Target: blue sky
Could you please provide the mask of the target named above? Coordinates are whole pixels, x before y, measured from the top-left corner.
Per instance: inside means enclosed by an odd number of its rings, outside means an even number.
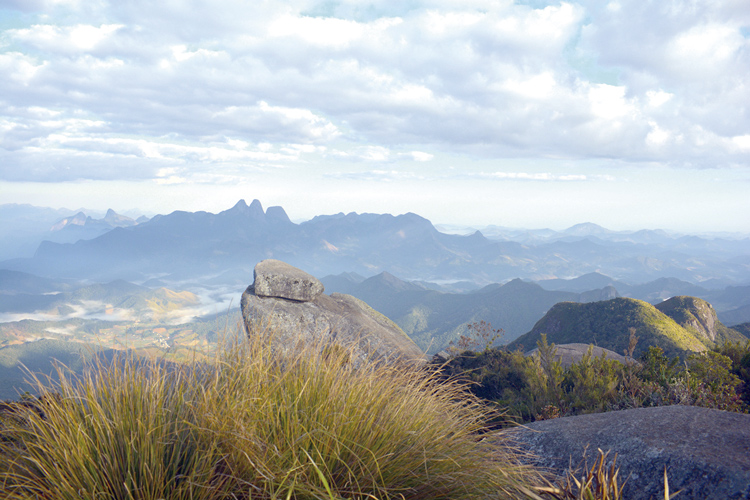
[[[614,229],[663,228],[682,232],[750,230],[750,4],[746,0],[529,2],[469,0],[421,1],[290,1],[0,0],[0,202],[167,213],[175,209],[221,211],[241,198],[261,200],[264,206],[282,205],[295,221],[334,212],[418,213],[437,223],[564,228],[586,220]]]

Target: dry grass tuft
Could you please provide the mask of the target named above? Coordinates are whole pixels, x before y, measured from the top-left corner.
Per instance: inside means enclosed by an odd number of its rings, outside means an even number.
[[[84,498],[121,500],[284,499],[422,499],[447,500],[536,497],[529,486],[539,480],[535,471],[520,464],[511,448],[478,438],[491,412],[457,383],[441,383],[425,369],[377,365],[355,368],[346,349],[305,349],[286,356],[273,351],[259,338],[226,346],[210,363],[172,364],[122,354],[111,363],[97,362],[85,377],[74,378],[59,366],[60,382],[52,387],[48,380],[35,380],[42,397],[35,410],[22,410],[0,423],[0,487],[8,499],[70,500]]]

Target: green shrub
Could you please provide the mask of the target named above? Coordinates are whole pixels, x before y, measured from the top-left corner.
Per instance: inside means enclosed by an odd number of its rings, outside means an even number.
[[[653,382],[663,388],[667,387],[677,379],[679,372],[679,358],[677,357],[670,359],[666,356],[661,348],[656,346],[650,346],[647,351],[643,353],[639,360],[642,365],[640,376],[645,382]]]
[[[738,389],[742,382],[738,377],[731,372],[733,363],[730,358],[714,351],[690,355],[687,362],[688,370],[685,375],[691,392],[692,404],[699,406],[731,411],[740,411],[743,405]]]
[[[739,342],[734,343],[730,342],[716,348],[715,351],[729,358],[732,362],[731,373],[735,375],[742,383],[736,388],[746,407],[750,408],[750,340],[743,343]]]
[[[352,366],[347,349],[305,349],[286,357],[272,351],[264,341],[259,339],[226,350],[211,364],[170,365],[125,355],[108,365],[100,363],[83,379],[71,379],[60,366],[60,383],[54,387],[38,382],[42,397],[37,406],[42,411],[23,410],[3,424],[0,459],[7,467],[0,471],[0,487],[8,499],[70,499],[89,498],[141,500],[220,499],[453,499],[522,498],[536,472],[519,464],[515,454],[495,439],[492,443],[477,438],[492,413],[457,382],[438,383],[434,373],[412,367]]]
[[[606,359],[606,354],[599,357],[593,357],[591,345],[580,361],[571,365],[565,372],[562,386],[565,394],[566,405],[572,413],[576,414],[600,412],[605,411],[610,408],[617,398],[619,385],[623,377],[623,365],[617,361]]]
[[[466,351],[443,362],[440,368],[448,377],[467,381],[472,394],[488,400],[506,410],[505,419],[495,421],[495,425],[510,425],[512,421],[523,422],[596,412],[675,404],[694,405],[733,411],[747,412],[750,407],[744,398],[749,393],[750,357],[750,345],[730,344],[717,348],[718,352],[710,351],[689,356],[686,364],[680,364],[679,358],[668,358],[660,347],[650,346],[637,361],[631,360],[624,364],[604,357],[594,357],[590,349],[580,361],[564,369],[556,359],[556,347],[542,335],[536,355],[527,357],[518,351],[511,352],[504,349],[486,349],[480,353]],[[632,353],[638,339],[631,330],[628,351]]]

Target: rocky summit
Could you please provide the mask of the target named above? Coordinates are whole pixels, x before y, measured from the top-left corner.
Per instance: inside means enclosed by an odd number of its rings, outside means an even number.
[[[624,490],[624,498],[639,500],[663,498],[663,475],[666,467],[671,492],[683,490],[676,498],[687,500],[698,499],[750,499],[750,415],[690,406],[667,406],[663,407],[643,408],[538,421],[508,431],[521,449],[533,453],[535,465],[547,468],[558,476],[581,462],[585,451],[590,467],[597,455],[597,449],[610,452],[607,458],[611,461],[616,455],[620,478],[628,478]]]
[[[364,302],[351,296],[337,293],[325,295],[322,283],[308,273],[278,260],[263,260],[255,267],[253,284],[249,286],[243,294],[241,302],[242,316],[248,336],[261,335],[267,337],[276,349],[288,352],[297,348],[300,343],[324,346],[336,345],[353,350],[353,362],[362,363],[367,361],[382,362],[424,361],[425,357],[417,345],[393,322],[370,307]]]

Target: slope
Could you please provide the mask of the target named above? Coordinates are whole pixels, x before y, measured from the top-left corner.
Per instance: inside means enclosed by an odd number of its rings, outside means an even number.
[[[702,299],[688,296],[676,296],[654,306],[659,310],[670,317],[681,326],[690,332],[703,343],[709,347],[718,344],[722,344],[728,341],[735,342],[744,340],[744,335],[724,325],[720,322],[712,305]]]
[[[512,342],[508,347],[528,349],[535,347],[537,341],[541,339],[541,334],[546,333],[549,342],[558,344],[573,343],[589,343],[621,353],[628,347],[629,328],[635,328],[635,333],[639,339],[634,356],[638,356],[650,346],[660,346],[668,356],[683,354],[688,351],[704,351],[708,346],[695,333],[682,327],[673,319],[646,302],[628,298],[617,298],[612,300],[589,303],[579,303],[565,302],[557,304],[535,324],[532,330]]]

